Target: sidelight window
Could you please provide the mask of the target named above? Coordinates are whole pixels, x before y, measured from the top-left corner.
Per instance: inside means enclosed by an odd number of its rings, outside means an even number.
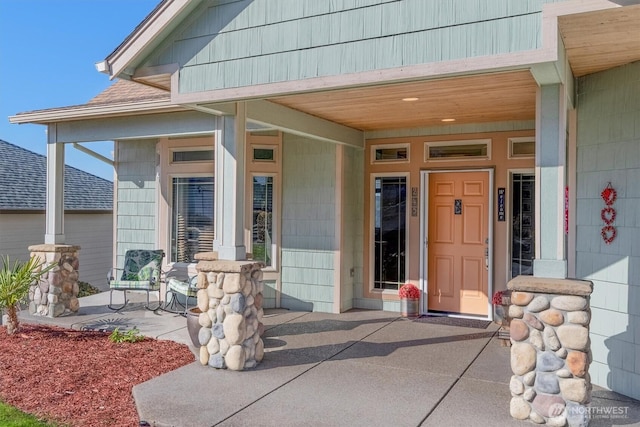
[[[405,280],[406,272],[406,224],[407,220],[406,201],[407,177],[376,177],[374,181],[374,271],[374,289],[385,290],[397,290]]]

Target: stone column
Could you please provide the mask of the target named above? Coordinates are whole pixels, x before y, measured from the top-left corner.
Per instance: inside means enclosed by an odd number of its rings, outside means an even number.
[[[594,285],[588,281],[564,279],[549,279],[526,276],[519,276],[507,283],[512,292],[509,313],[513,318],[510,324],[512,377],[510,383],[511,398],[510,411],[513,418],[554,426],[587,426],[589,421],[587,405],[591,397],[591,384],[588,369],[591,359],[589,332],[590,314],[590,296]]]
[[[261,337],[265,329],[261,322],[263,314],[262,304],[263,300],[263,273],[264,263],[249,261],[235,261],[217,260],[217,252],[197,254],[198,287],[197,302],[200,310],[199,321],[201,327],[198,337],[200,345],[200,364],[222,369],[226,368],[238,371],[255,367],[262,360],[264,353],[264,345]]]
[[[32,245],[28,248],[31,253],[31,257],[37,257],[49,264],[57,264],[40,282],[31,286],[29,293],[29,313],[37,315],[54,317],[77,312],[79,308],[79,301],[77,297],[79,290],[79,246],[46,244]]]

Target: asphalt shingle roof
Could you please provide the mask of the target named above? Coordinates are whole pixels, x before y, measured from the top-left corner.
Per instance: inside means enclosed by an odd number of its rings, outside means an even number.
[[[0,139],[0,210],[45,210],[46,202],[46,157],[9,143]],[[65,199],[65,210],[111,210],[113,205],[113,183],[109,181],[72,167],[66,165],[64,189]]]
[[[170,99],[170,94],[168,91],[156,88],[136,82],[124,80],[118,80],[89,101],[87,105],[113,104],[117,103],[134,102],[148,100],[153,100]]]

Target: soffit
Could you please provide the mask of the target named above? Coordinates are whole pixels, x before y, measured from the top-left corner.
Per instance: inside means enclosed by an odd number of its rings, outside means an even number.
[[[537,85],[528,69],[519,71],[467,76],[437,80],[431,80],[318,92],[270,98],[270,101],[363,131],[421,127],[443,125],[442,119],[454,118],[456,124],[480,123],[502,121],[535,120],[535,101]],[[419,98],[412,102],[403,101],[402,98]]]
[[[558,24],[573,73],[577,77],[601,71],[640,60],[640,4],[591,12],[560,16],[558,18]]]

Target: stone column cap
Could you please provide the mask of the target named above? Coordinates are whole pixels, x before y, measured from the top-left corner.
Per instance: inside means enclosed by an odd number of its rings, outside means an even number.
[[[530,276],[518,276],[507,283],[507,288],[514,291],[532,292],[552,294],[572,295],[583,296],[589,296],[593,291],[593,284],[591,281],[575,279],[545,278]]]
[[[82,248],[76,245],[58,244],[39,244],[35,245],[32,245],[27,248],[31,252],[61,252],[78,251]]]
[[[196,270],[200,272],[216,272],[239,273],[245,273],[257,268],[264,268],[266,265],[262,262],[248,260],[242,261],[219,260],[211,261],[200,260],[196,266]]]

